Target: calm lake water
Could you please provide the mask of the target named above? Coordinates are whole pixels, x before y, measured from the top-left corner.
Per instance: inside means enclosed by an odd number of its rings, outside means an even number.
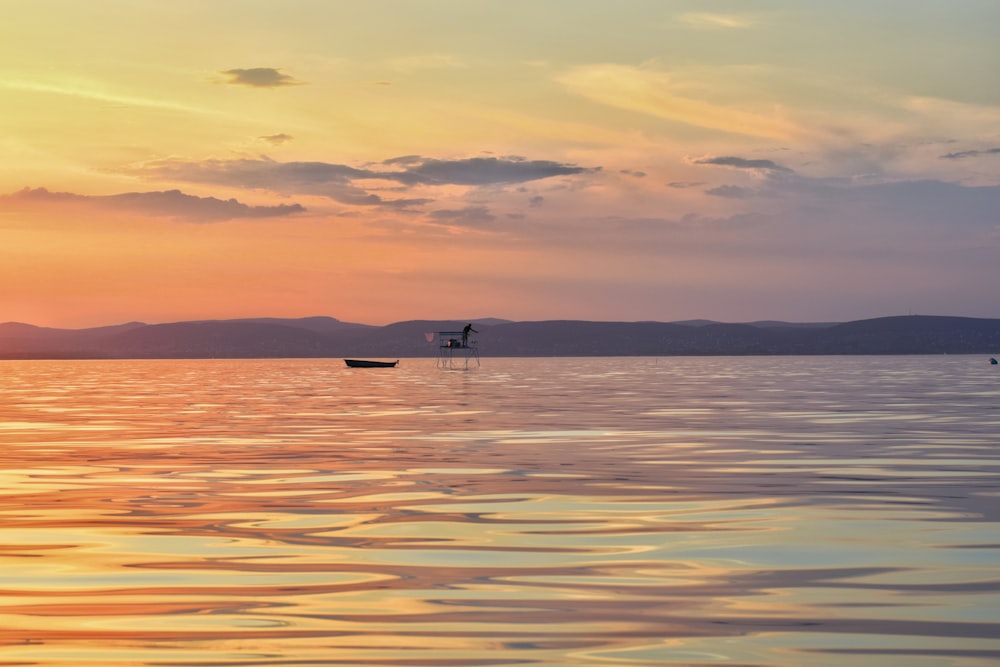
[[[404,359],[396,369],[349,369],[337,360],[0,361],[0,665],[187,666],[653,666],[964,666],[1000,664],[1000,372],[982,356],[894,357],[485,359],[471,371],[438,370],[433,359]]]

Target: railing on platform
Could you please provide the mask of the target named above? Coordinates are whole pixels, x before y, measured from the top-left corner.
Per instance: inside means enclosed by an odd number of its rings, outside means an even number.
[[[437,333],[439,354],[437,360],[437,366],[443,368],[455,368],[461,366],[468,370],[471,359],[475,359],[476,367],[480,365],[478,342],[462,331],[443,331]]]

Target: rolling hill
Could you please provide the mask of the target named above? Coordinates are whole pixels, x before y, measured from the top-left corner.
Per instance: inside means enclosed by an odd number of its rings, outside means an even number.
[[[996,354],[1000,349],[1000,319],[933,316],[896,316],[841,323],[788,323],[772,321],[740,324],[697,321],[678,323],[648,322],[605,322],[561,320],[517,322],[492,318],[475,319],[481,353],[485,356],[614,356],[912,354]],[[0,359],[131,358],[172,358],[427,357],[437,355],[436,342],[429,342],[426,334],[442,330],[460,330],[465,321],[414,320],[379,326],[342,322],[326,316],[295,319],[263,318],[147,324],[137,322],[86,329],[56,329],[11,322],[0,324]]]

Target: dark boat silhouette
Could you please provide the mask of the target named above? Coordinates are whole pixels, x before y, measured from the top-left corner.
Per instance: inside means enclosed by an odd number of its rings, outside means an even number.
[[[359,368],[369,368],[394,367],[398,364],[398,360],[389,362],[390,361],[380,361],[351,359],[345,359],[345,362],[348,367]]]

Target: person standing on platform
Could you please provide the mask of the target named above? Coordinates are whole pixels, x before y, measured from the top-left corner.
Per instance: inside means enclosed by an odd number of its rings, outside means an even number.
[[[470,333],[480,333],[472,328],[472,324],[468,323],[463,329],[462,334],[462,347],[468,347],[468,338]]]

